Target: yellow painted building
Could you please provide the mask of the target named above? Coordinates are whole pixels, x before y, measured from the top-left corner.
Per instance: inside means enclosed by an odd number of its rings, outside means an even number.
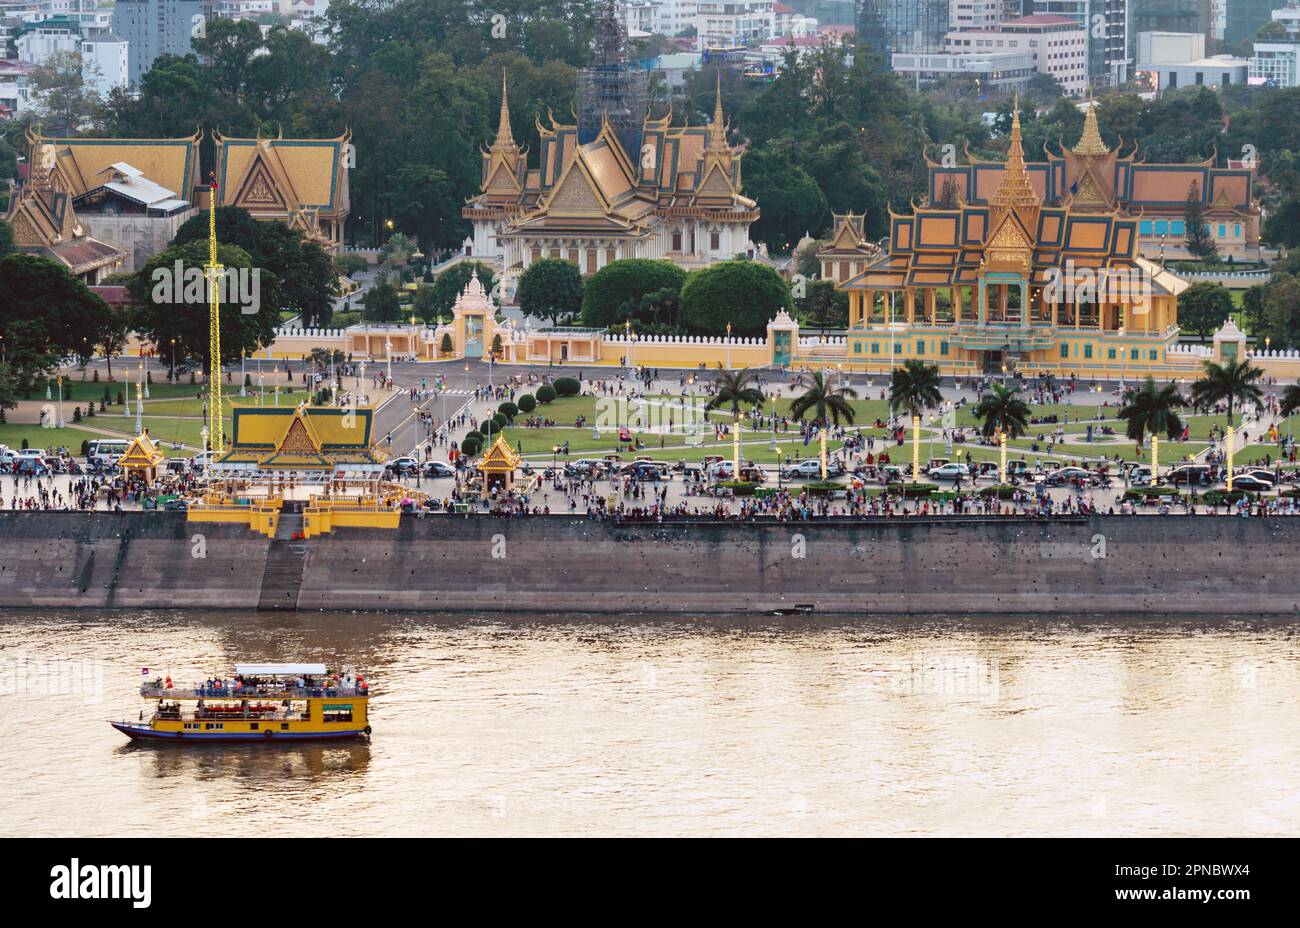
[[[1018,370],[1090,377],[1121,377],[1165,370],[1168,352],[1178,342],[1177,296],[1188,284],[1138,253],[1138,219],[1099,209],[1090,184],[1084,184],[1060,206],[1048,207],[1025,168],[1018,111],[1013,121],[1008,159],[985,205],[960,202],[951,207],[917,206],[911,215],[892,214],[887,252],[869,264],[864,272],[838,286],[850,294],[850,319],[843,361],[851,366],[888,369],[914,357],[938,365],[946,374],[976,374]]]

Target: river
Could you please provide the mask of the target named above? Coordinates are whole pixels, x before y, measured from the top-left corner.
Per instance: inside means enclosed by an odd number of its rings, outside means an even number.
[[[757,618],[683,620],[346,614],[240,615],[201,612],[0,612],[1,835],[228,835],[1292,835],[1300,831],[1300,655],[1296,620],[1157,621]],[[370,745],[189,747],[133,745],[106,724],[109,718],[137,718],[142,667],[185,684],[232,671],[234,662],[313,661],[361,667],[373,684]]]

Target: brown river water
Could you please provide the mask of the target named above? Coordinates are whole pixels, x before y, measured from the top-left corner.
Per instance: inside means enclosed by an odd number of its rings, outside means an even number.
[[[262,615],[86,611],[0,613],[0,835],[155,835],[1293,835],[1300,832],[1300,622],[1270,620],[1169,621],[754,618],[700,620],[337,614]],[[142,666],[186,684],[231,671],[235,662],[316,661],[362,668],[372,682],[373,743],[344,746],[136,746],[108,726],[107,718],[137,718]]]

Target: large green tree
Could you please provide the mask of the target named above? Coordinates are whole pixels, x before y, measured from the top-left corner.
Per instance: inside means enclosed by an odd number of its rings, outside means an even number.
[[[89,290],[83,281],[70,275],[62,266],[44,257],[14,252],[0,261],[0,359],[9,365],[16,388],[27,389],[39,374],[53,369],[61,357],[79,352],[83,347],[83,338],[95,344],[108,321],[108,308],[104,301]]]
[[[209,358],[209,290],[204,269],[209,259],[207,242],[194,241],[170,247],[149,260],[126,284],[131,299],[134,328],[156,345],[170,347],[174,338],[178,358],[190,358],[207,365]],[[251,354],[273,341],[280,314],[280,281],[273,272],[257,266],[246,251],[234,245],[220,245],[217,258],[229,274],[243,274],[243,280],[256,287],[256,312],[248,312],[254,305],[242,301],[236,287],[226,286],[220,306],[221,363],[236,361],[244,354]]]
[[[531,264],[520,277],[516,293],[516,300],[520,309],[525,315],[550,319],[554,323],[565,317],[575,315],[581,310],[583,283],[577,264],[563,259],[545,258]]]
[[[329,254],[317,243],[308,240],[302,232],[279,222],[265,222],[254,219],[245,209],[238,207],[219,207],[215,218],[218,243],[237,246],[247,253],[254,266],[270,271],[280,282],[281,307],[298,311],[306,327],[323,327],[329,324],[334,299],[340,292],[337,274]],[[208,242],[209,233],[207,213],[192,217],[178,229],[171,245],[184,245],[197,241]]]
[[[666,289],[680,292],[686,278],[686,272],[668,261],[643,259],[624,259],[610,263],[589,277],[584,283],[581,311],[582,323],[587,326],[604,327],[624,321],[622,310],[630,304],[638,307],[644,296]]]
[[[729,323],[733,337],[758,337],[766,332],[767,323],[781,310],[791,311],[793,307],[789,286],[777,272],[765,264],[747,260],[732,260],[719,262],[688,274],[680,292],[679,323],[694,333],[718,336],[725,333]]]
[[[1229,317],[1234,308],[1231,294],[1221,284],[1199,280],[1191,285],[1178,295],[1178,321],[1181,327],[1205,339],[1221,326]]]

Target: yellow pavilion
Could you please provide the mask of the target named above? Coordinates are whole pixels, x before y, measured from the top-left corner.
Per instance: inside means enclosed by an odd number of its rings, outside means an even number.
[[[129,480],[133,476],[143,477],[149,484],[156,480],[158,467],[165,459],[165,454],[157,448],[146,429],[134,439],[117,462]]]
[[[500,487],[507,494],[513,487],[514,473],[519,466],[521,460],[501,434],[478,465],[483,474],[481,496],[488,497],[494,488]]]

